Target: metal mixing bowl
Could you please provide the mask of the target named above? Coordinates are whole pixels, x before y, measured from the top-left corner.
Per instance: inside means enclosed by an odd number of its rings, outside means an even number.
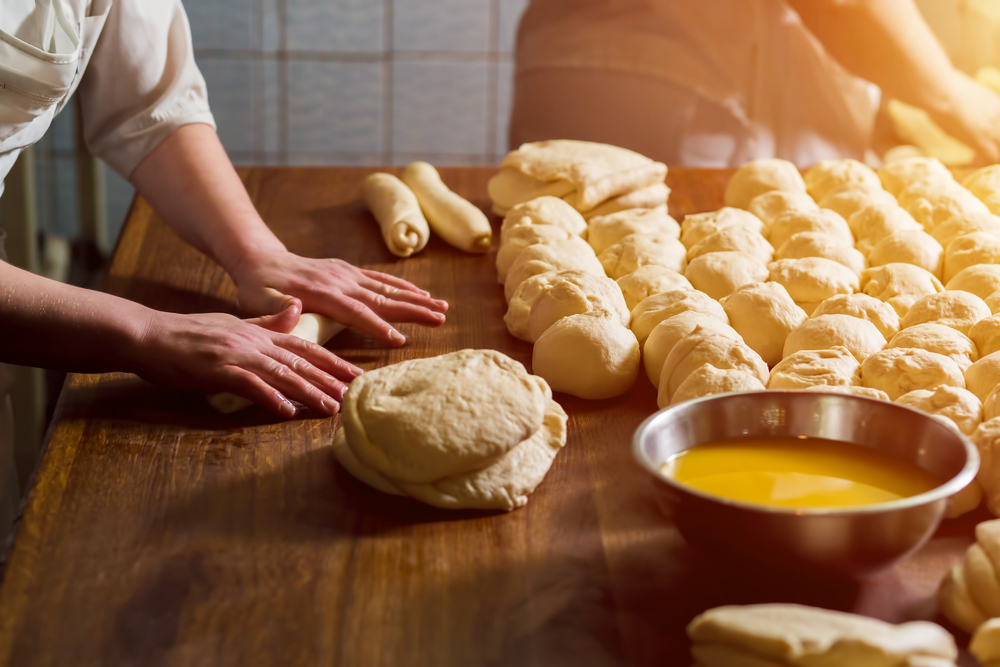
[[[978,450],[956,430],[921,412],[900,405],[852,395],[773,390],[759,392],[717,395],[686,402],[657,412],[641,424],[633,438],[634,456],[655,479],[656,495],[691,546],[728,559],[811,572],[864,576],[887,566],[919,548],[936,531],[951,497],[974,479],[979,466]],[[925,493],[891,502],[851,508],[791,508],[764,506],[720,498],[677,483],[660,472],[662,465],[675,454],[706,442],[742,436],[808,436],[844,441],[875,448],[914,462],[940,481],[939,487]]]

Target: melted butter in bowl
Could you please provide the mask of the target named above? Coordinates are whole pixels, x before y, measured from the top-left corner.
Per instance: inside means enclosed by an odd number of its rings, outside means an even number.
[[[934,489],[940,484],[932,475],[914,463],[894,455],[868,447],[840,441],[799,436],[736,437],[702,444],[673,456],[660,469],[664,475],[684,485],[713,496],[754,504],[795,508],[819,508],[852,507],[877,504],[914,496]]]

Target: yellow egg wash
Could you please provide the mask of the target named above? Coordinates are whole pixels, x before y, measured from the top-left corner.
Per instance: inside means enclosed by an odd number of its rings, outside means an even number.
[[[702,444],[673,457],[660,469],[665,475],[685,485],[716,496],[755,504],[803,508],[845,507],[875,504],[917,495],[935,488],[939,483],[932,475],[913,463],[885,452],[846,442],[800,436],[734,438]]]

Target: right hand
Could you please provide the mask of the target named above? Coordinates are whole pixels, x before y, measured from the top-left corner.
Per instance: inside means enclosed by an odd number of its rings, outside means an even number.
[[[933,120],[946,132],[970,146],[976,151],[976,163],[982,165],[1000,162],[1000,95],[960,71],[956,70],[951,86],[952,94],[940,110],[927,110]]]
[[[258,403],[284,417],[294,417],[295,409],[290,401],[294,400],[329,415],[337,413],[348,383],[363,372],[320,346],[287,334],[298,320],[302,303],[295,300],[277,314],[246,320],[223,314],[178,315],[170,313],[156,312],[143,333],[139,335],[132,354],[138,375],[152,382],[177,388],[211,393],[228,392]]]

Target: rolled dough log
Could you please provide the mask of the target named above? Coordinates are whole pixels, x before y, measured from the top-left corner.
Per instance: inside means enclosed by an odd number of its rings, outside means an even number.
[[[432,229],[448,244],[466,252],[475,253],[486,253],[489,249],[492,236],[492,228],[486,216],[474,205],[449,189],[433,166],[426,162],[418,161],[409,165],[402,173],[402,181],[413,191],[426,218]]]
[[[429,238],[429,227],[414,193],[400,180],[394,176],[384,173],[374,173],[367,177],[362,187],[362,195],[368,207],[380,226],[383,238],[390,252],[401,257],[407,257],[423,249],[426,245]]]

